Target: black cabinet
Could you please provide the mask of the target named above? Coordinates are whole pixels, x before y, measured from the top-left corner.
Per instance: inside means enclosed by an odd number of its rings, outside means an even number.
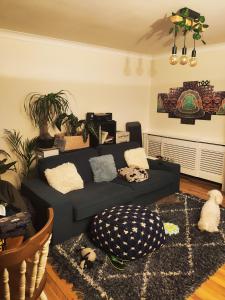
[[[108,120],[110,121],[94,121],[94,123],[95,129],[98,135],[98,138],[97,138],[93,135],[90,136],[90,146],[93,147],[97,146],[99,144],[104,144],[115,143],[116,141],[116,121],[112,120]]]

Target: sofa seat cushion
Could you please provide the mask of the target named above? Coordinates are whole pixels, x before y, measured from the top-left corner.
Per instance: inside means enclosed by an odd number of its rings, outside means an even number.
[[[128,166],[127,165],[127,164],[124,157],[124,152],[129,149],[139,148],[139,144],[135,142],[123,142],[125,143],[115,144],[111,144],[99,145],[97,148],[99,155],[101,155],[112,154],[114,158],[117,170],[118,169]]]
[[[86,184],[84,189],[71,192],[66,195],[70,199],[73,210],[74,221],[81,220],[88,217],[92,216],[100,212],[106,208],[109,208],[115,205],[121,205],[133,201],[134,193],[132,189],[128,186],[120,185],[110,182],[103,182],[99,183],[90,183]]]
[[[89,161],[89,159],[93,157],[98,156],[97,150],[93,148],[84,148],[86,149],[81,149],[68,152],[65,152],[58,155],[45,158],[38,160],[38,169],[40,177],[45,181],[45,177],[44,172],[47,168],[51,169],[58,166],[64,163],[70,162],[74,164],[76,167],[78,172],[82,178],[84,182],[86,182],[93,181],[93,177],[92,172]]]
[[[113,183],[124,185],[129,187],[133,190],[134,190],[136,196],[142,195],[153,192],[157,190],[162,189],[168,185],[173,184],[175,180],[175,177],[171,172],[159,170],[146,170],[148,173],[148,179],[144,181],[140,182],[128,182],[122,178],[118,177],[117,178],[113,180]]]

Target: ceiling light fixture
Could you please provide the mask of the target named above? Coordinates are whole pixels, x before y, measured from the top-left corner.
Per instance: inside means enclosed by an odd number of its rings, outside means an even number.
[[[178,33],[181,32],[184,37],[184,45],[182,49],[182,55],[179,60],[181,65],[186,65],[189,60],[189,65],[193,67],[197,65],[196,51],[195,46],[195,41],[201,39],[202,43],[205,44],[205,42],[202,38],[202,34],[204,30],[210,26],[205,23],[205,17],[201,15],[201,14],[190,9],[185,7],[181,9],[176,13],[171,14],[170,19],[174,26],[170,28],[169,33],[174,33],[174,44],[172,48],[172,54],[169,59],[169,64],[173,65],[177,64],[178,60],[177,53],[176,38]],[[186,36],[188,32],[192,32],[192,37],[194,41],[194,48],[193,48],[190,60],[187,55]]]

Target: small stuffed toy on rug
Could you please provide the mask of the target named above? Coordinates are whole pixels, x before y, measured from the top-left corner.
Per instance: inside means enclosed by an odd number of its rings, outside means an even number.
[[[118,170],[118,174],[123,177],[126,181],[131,182],[141,182],[148,179],[148,174],[146,170],[142,168],[136,167],[125,167]]]
[[[82,260],[80,264],[80,269],[81,267],[82,271],[86,268],[90,268],[93,267],[93,264],[97,257],[94,249],[87,247],[88,248],[83,247],[82,246],[80,254],[81,253]]]

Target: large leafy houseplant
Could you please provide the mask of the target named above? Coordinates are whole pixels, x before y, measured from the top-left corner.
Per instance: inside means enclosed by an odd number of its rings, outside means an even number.
[[[1,179],[1,175],[10,170],[12,171],[16,171],[16,166],[15,168],[16,161],[8,162],[8,160],[10,157],[9,153],[2,149],[0,149],[0,157],[1,155],[0,164],[0,177]]]
[[[80,120],[72,113],[68,114],[66,113],[62,113],[64,114],[61,114],[56,118],[55,123],[56,127],[61,131],[63,126],[65,126],[66,131],[66,135],[70,135],[73,136],[78,135],[82,135],[84,143],[85,142],[86,142],[88,138],[88,135],[91,134],[95,135],[97,137],[93,122],[84,119]]]
[[[67,111],[68,107],[68,95],[66,91],[62,90],[56,93],[51,93],[43,95],[36,93],[32,93],[27,96],[24,104],[24,108],[34,125],[34,126],[39,127],[40,132],[39,139],[39,145],[42,147],[51,147],[53,144],[53,139],[50,135],[48,131],[49,126],[54,126],[55,118],[61,114]]]
[[[21,164],[22,170],[22,175],[24,176],[28,176],[31,169],[32,164],[36,158],[36,154],[35,151],[37,147],[37,138],[27,139],[27,138],[23,140],[22,136],[19,131],[18,133],[15,129],[11,131],[6,129],[4,131],[4,136],[6,141],[9,145],[11,149],[15,154],[18,158]]]

